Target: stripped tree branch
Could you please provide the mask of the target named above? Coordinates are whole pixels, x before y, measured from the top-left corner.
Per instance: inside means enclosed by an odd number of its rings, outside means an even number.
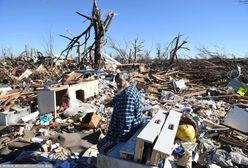
[[[108,15],[104,21],[101,20],[101,16],[102,16],[101,12],[97,7],[97,5],[96,0],[93,0],[93,3],[92,16],[87,16],[78,12],[75,12],[79,15],[85,18],[90,21],[90,24],[84,32],[77,36],[71,39],[65,36],[61,36],[68,39],[70,40],[70,41],[66,48],[61,53],[61,55],[66,52],[66,58],[70,52],[73,48],[77,47],[77,51],[81,62],[89,55],[89,58],[92,62],[91,51],[92,50],[94,50],[94,65],[97,69],[101,65],[102,55],[103,39],[106,32],[107,31],[110,24],[114,15],[114,13],[109,11]],[[92,26],[94,28],[95,36],[94,41],[88,48],[88,42],[90,38],[90,34]],[[84,54],[81,54],[81,46],[84,46],[84,50],[82,53]],[[83,43],[79,42],[84,35],[84,41]]]

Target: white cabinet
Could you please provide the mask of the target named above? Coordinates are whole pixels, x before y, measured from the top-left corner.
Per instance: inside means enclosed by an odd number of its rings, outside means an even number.
[[[61,105],[62,99],[65,94],[69,94],[68,95],[72,104],[77,99],[84,101],[88,98],[98,94],[99,93],[98,88],[98,80],[92,80],[90,81],[84,81],[77,84],[63,86],[54,88],[50,88],[49,90],[43,89],[38,90],[38,106],[40,114],[44,114],[54,112],[56,117],[56,107]]]

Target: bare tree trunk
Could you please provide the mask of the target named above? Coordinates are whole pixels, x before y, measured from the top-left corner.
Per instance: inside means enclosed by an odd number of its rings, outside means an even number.
[[[139,39],[137,38],[133,41],[135,42],[131,45],[133,45],[133,48],[134,60],[132,61],[137,62],[138,56],[140,55],[142,54],[140,54],[143,49],[144,46],[143,45],[144,41],[139,41]]]
[[[97,40],[96,40],[94,53],[95,57],[94,61],[96,62],[94,63],[96,67],[97,68],[101,68],[99,67],[101,63],[102,53],[101,51],[103,42],[102,41],[103,37],[101,38]]]
[[[72,49],[72,48],[77,46],[77,49],[80,60],[84,59],[88,55],[89,55],[89,59],[92,60],[91,55],[91,51],[94,50],[94,67],[96,68],[100,68],[101,66],[102,54],[102,50],[104,38],[105,33],[106,33],[114,15],[114,13],[113,12],[109,12],[107,17],[104,22],[101,19],[101,13],[97,6],[96,0],[93,0],[93,4],[92,15],[91,17],[84,15],[78,12],[76,13],[90,21],[90,25],[88,27],[84,32],[77,36],[71,39],[65,36],[61,35],[61,36],[71,40],[65,50],[63,50],[61,54],[65,52],[68,54],[66,54],[67,56]],[[90,33],[93,26],[94,30],[95,36],[93,44],[91,46],[87,47],[87,43],[90,37]],[[84,44],[84,48],[83,57],[80,51],[80,46],[83,46]],[[81,45],[80,41],[81,37],[85,36],[85,40]]]
[[[135,39],[134,50],[134,62],[138,61],[137,60],[137,41]]]
[[[80,62],[84,61],[82,60],[83,56],[82,58],[81,47],[79,39],[78,42],[77,51],[78,55],[79,61]]]
[[[174,38],[172,42],[171,41],[172,45],[175,41],[175,45],[174,47],[170,52],[170,64],[174,63],[175,59],[177,63],[178,61],[178,59],[177,54],[178,50],[183,49],[190,50],[187,48],[182,46],[184,45],[188,42],[186,41],[184,41],[180,44],[179,45],[180,37],[183,35],[178,34],[178,36]]]

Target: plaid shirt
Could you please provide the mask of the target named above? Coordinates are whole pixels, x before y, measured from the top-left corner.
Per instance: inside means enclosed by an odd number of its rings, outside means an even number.
[[[106,138],[109,140],[114,141],[116,140],[125,141],[132,136],[132,135],[143,122],[143,117],[142,110],[140,93],[139,92],[134,84],[132,84],[124,90],[118,95],[113,98],[112,102],[111,102],[106,106],[110,107],[114,107],[113,111]]]

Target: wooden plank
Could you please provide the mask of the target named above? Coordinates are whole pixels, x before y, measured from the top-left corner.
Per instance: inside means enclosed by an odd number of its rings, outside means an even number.
[[[59,91],[68,89],[68,87],[52,87],[48,89],[51,91]]]
[[[162,130],[154,146],[152,155],[151,160],[151,164],[153,165],[157,165],[159,159],[164,158],[167,156],[171,155],[173,151],[174,142],[176,134],[180,120],[182,114],[178,112],[172,111],[170,111]],[[158,158],[158,154],[159,156],[161,158]]]
[[[8,99],[9,97],[18,95],[22,92],[13,92],[15,93],[11,93],[6,95],[0,95],[0,99]]]
[[[144,125],[140,127],[136,132],[124,145],[120,150],[120,154],[121,158],[127,159],[131,157],[132,158],[134,158],[136,141],[137,137],[139,134],[144,128],[147,124],[148,123],[144,124],[142,124]]]
[[[73,71],[69,73],[64,76],[63,77],[63,78],[58,81],[60,82],[66,82],[79,79],[82,75],[83,77],[83,73],[80,73]]]
[[[134,160],[140,162],[142,159],[144,147],[144,141],[140,139],[137,139],[136,142],[136,146],[135,151]]]
[[[151,76],[157,80],[159,81],[166,82],[167,80],[168,79],[164,79],[157,75],[153,74]]]
[[[161,156],[160,156],[158,152],[154,151],[152,153],[151,159],[146,162],[146,164],[151,165],[149,164],[153,165],[157,165]]]

